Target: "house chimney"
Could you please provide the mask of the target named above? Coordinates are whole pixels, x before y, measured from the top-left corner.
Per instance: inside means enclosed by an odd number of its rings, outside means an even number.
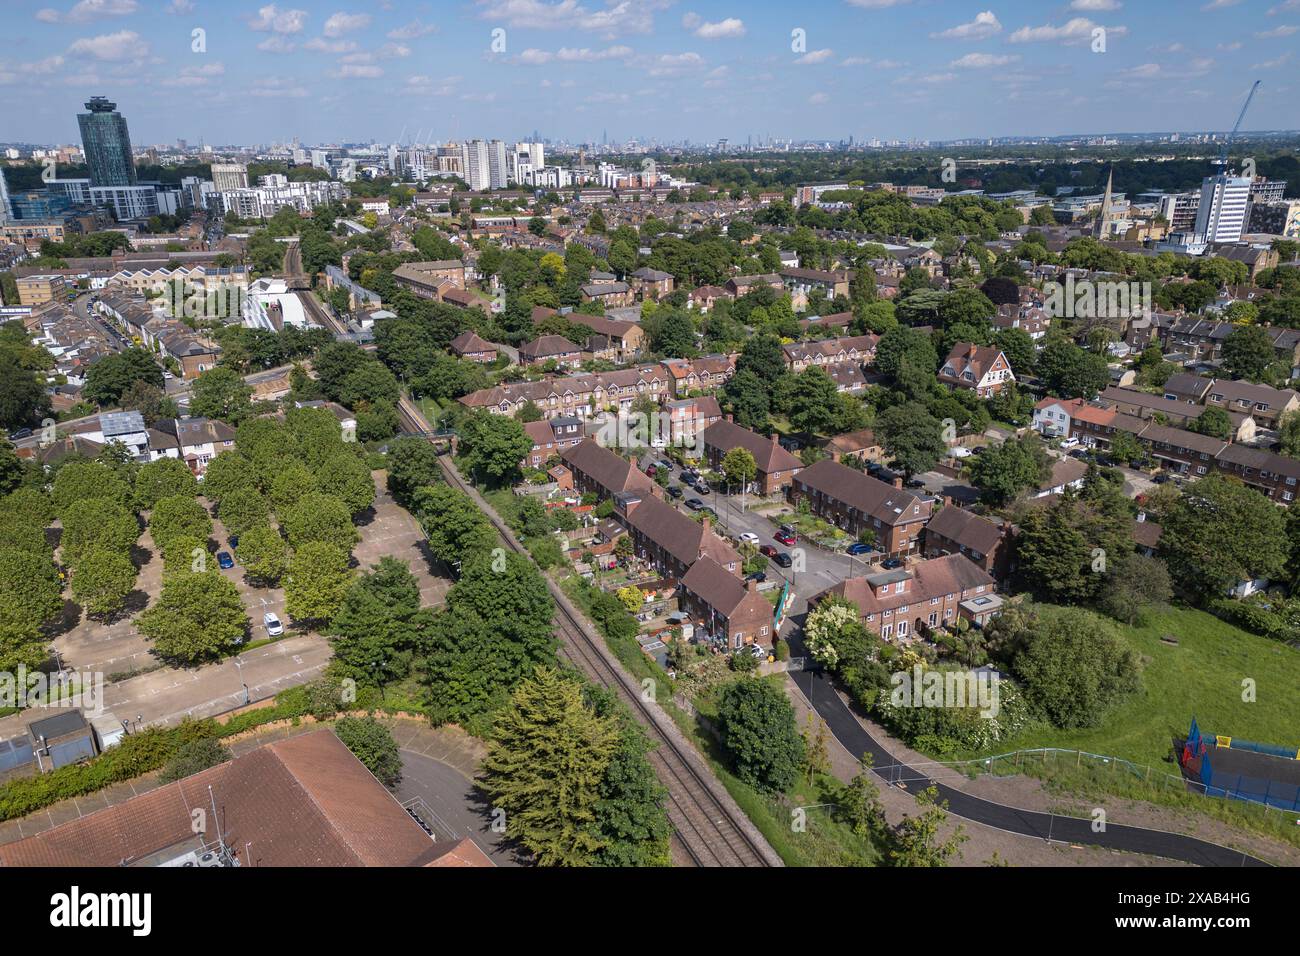
[[[701,525],[703,534],[706,535],[710,532],[710,519],[706,514],[701,521]]]
[[[746,582],[746,591],[753,593],[757,593],[758,589],[758,580],[750,578]]]
[[[893,487],[897,489],[903,489],[903,478],[896,476],[893,480]]]
[[[951,496],[944,495],[942,500],[944,507],[951,507],[953,504],[953,500]]]

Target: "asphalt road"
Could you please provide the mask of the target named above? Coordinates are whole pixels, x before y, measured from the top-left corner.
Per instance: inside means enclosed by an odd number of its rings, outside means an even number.
[[[1109,823],[1103,832],[1093,832],[1091,820],[1054,815],[997,804],[934,781],[921,770],[900,763],[862,727],[824,674],[804,671],[788,675],[814,707],[839,742],[854,754],[871,753],[874,772],[884,781],[915,795],[933,784],[953,815],[1009,832],[1064,843],[1085,844],[1187,862],[1201,866],[1232,867],[1270,865],[1239,851],[1175,833]]]

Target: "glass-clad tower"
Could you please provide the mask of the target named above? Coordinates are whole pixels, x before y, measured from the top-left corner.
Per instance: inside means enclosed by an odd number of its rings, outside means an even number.
[[[91,185],[97,187],[118,187],[135,185],[137,180],[127,122],[116,110],[116,104],[103,97],[97,96],[91,98],[85,105],[90,112],[78,115],[83,148],[89,168]]]

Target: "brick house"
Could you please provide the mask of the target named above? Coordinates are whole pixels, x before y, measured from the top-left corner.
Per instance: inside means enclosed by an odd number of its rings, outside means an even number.
[[[524,468],[541,469],[552,456],[558,456],[566,449],[574,447],[584,440],[584,429],[582,420],[574,417],[558,417],[526,423],[523,428],[533,442],[533,448],[520,464]]]
[[[576,445],[561,451],[560,456],[563,464],[570,470],[574,488],[581,493],[595,492],[602,499],[626,492],[643,492],[649,495],[658,494],[658,488],[652,479],[639,470],[634,464],[605,448],[593,439],[587,438]]]
[[[756,581],[744,581],[705,555],[696,561],[680,582],[679,600],[687,612],[710,636],[725,642],[728,647],[739,648],[746,644],[772,645],[775,633],[773,605],[758,591]]]
[[[702,313],[709,312],[717,301],[724,299],[729,300],[733,298],[733,294],[723,287],[711,285],[705,285],[692,290],[688,295],[688,307]]]
[[[655,301],[672,293],[674,289],[674,278],[671,274],[646,267],[642,267],[633,272],[629,278],[632,290],[643,300],[650,300]]]
[[[1009,363],[1002,351],[996,348],[958,342],[954,345],[938,374],[938,380],[950,386],[974,390],[982,398],[992,397],[1016,380]]]
[[[590,283],[581,287],[581,302],[599,302],[606,308],[614,308],[632,305],[634,301],[634,294],[630,286],[623,282],[605,282],[601,283]]]
[[[862,336],[855,336],[786,344],[782,346],[784,361],[795,374],[813,366],[821,367],[828,370],[832,367],[843,365],[859,366],[874,363],[879,336],[870,334]]]
[[[543,364],[549,361],[555,361],[560,367],[576,368],[581,366],[582,358],[580,347],[562,335],[543,335],[532,341],[522,344],[519,348],[519,360],[521,365],[526,366]]]
[[[790,486],[790,501],[797,507],[801,501],[807,501],[813,514],[856,536],[868,528],[875,534],[877,547],[890,556],[909,554],[919,549],[921,533],[932,514],[933,502],[828,459],[823,459],[797,473]]]
[[[814,605],[831,596],[844,598],[857,606],[862,623],[868,631],[886,640],[905,640],[915,634],[952,625],[960,616],[981,627],[1001,610],[1003,601],[997,594],[994,580],[987,572],[960,553],[919,562],[909,567],[846,579],[813,597],[809,604]]]
[[[752,484],[760,495],[781,494],[803,467],[802,461],[780,445],[776,436],[767,438],[724,418],[709,426],[703,433],[703,456],[714,471],[721,472],[723,459],[728,452],[737,447],[746,449],[752,454],[756,465],[756,476]]]
[[[960,553],[998,580],[1005,580],[1014,568],[1015,527],[1006,521],[993,521],[962,508],[949,505],[934,513],[924,530],[924,557],[933,558]]]
[[[623,521],[631,534],[636,556],[650,564],[664,577],[681,579],[696,562],[704,557],[710,558],[729,574],[740,575],[744,563],[739,553],[713,531],[707,516],[698,522],[685,515],[652,493],[630,492],[623,496]]]
[[[450,351],[457,357],[482,364],[489,364],[495,361],[498,355],[496,346],[484,339],[475,332],[467,331],[456,336],[449,344]]]

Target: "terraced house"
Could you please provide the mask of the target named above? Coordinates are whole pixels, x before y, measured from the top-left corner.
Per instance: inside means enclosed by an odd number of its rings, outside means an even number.
[[[789,496],[796,508],[805,501],[813,514],[856,536],[869,529],[874,535],[876,547],[891,556],[905,555],[919,550],[921,533],[933,510],[933,502],[831,460],[823,459],[800,471],[792,480]]]
[[[680,604],[707,635],[736,650],[747,644],[771,645],[775,635],[773,607],[759,591],[757,581],[743,581],[706,555],[697,560],[680,582]]]
[[[594,493],[602,499],[615,497],[624,493],[633,492],[647,496],[657,495],[659,490],[655,482],[632,463],[602,446],[593,439],[585,438],[575,446],[560,451],[561,462],[571,471],[574,488],[581,493]]]
[[[619,495],[620,518],[631,534],[635,555],[650,564],[661,574],[669,578],[682,579],[697,561],[704,557],[710,558],[728,573],[739,577],[744,561],[736,550],[712,530],[707,516],[698,522],[669,505],[655,493],[638,490]]]
[[[953,625],[960,616],[981,627],[1000,612],[1003,603],[989,574],[962,554],[954,554],[918,562],[910,567],[850,578],[831,587],[809,600],[812,606],[832,596],[850,601],[857,607],[861,621],[868,631],[886,640],[906,641],[917,635]]]
[[[859,366],[874,363],[879,336],[869,334],[862,336],[855,336],[785,344],[782,348],[786,364],[793,372],[798,373],[809,367],[821,367],[828,370],[832,367],[843,365]]]
[[[568,416],[586,419],[612,406],[626,412],[638,398],[646,397],[661,403],[670,393],[669,377],[660,365],[647,365],[634,368],[601,373],[588,373],[548,378],[533,382],[508,383],[467,394],[458,400],[471,409],[482,408],[494,413],[513,417],[528,401],[534,402],[545,417]]]
[[[780,445],[776,435],[768,438],[740,426],[724,418],[709,426],[703,433],[703,456],[714,471],[721,471],[723,458],[734,448],[743,448],[751,453],[756,465],[756,476],[752,484],[752,490],[761,495],[771,495],[783,492],[803,467],[802,461]]]

